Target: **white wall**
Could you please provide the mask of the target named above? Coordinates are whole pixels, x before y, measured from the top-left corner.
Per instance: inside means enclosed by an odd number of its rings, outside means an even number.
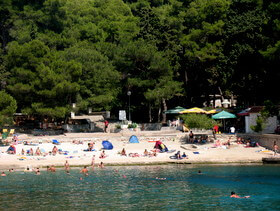
[[[250,113],[250,115],[245,117],[245,132],[248,133],[256,133],[249,127],[252,125],[256,125],[256,120],[258,115],[261,115],[258,113]],[[264,133],[274,133],[275,128],[276,130],[277,122],[277,117],[275,116],[273,117],[269,117],[266,122],[265,125],[265,129],[261,132]]]

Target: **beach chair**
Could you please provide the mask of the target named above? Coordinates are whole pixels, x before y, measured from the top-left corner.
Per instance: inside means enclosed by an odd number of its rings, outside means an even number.
[[[10,129],[9,135],[11,135],[11,136],[15,133],[15,129]]]

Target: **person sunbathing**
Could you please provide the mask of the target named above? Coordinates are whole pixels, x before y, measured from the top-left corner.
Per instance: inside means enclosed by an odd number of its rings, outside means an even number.
[[[7,153],[10,154],[16,154],[16,149],[14,145],[9,145],[11,146],[7,149]]]
[[[184,151],[182,157],[184,159],[188,159],[188,157],[185,153]]]
[[[123,148],[121,152],[121,156],[127,156],[125,149]]]
[[[55,155],[57,154],[58,150],[58,149],[55,145],[52,150],[52,154]]]
[[[141,156],[137,153],[129,153],[129,157],[139,157]]]
[[[34,155],[33,148],[30,148],[28,155],[33,156]]]
[[[100,159],[106,158],[105,151],[103,150],[100,155],[99,158],[102,158]]]
[[[154,151],[154,152],[149,154],[150,157],[156,157],[157,155],[156,151]]]
[[[93,143],[88,143],[88,147],[87,151],[93,151],[93,147],[94,147]]]
[[[178,151],[175,155],[176,159],[182,159],[182,157],[180,153],[180,151]]]
[[[149,153],[146,148],[144,151],[144,156],[148,156],[149,154]]]
[[[220,147],[221,145],[220,140],[217,140],[215,144],[214,143],[214,147]]]
[[[42,154],[40,148],[39,150],[39,146],[36,150],[35,155],[40,156]]]

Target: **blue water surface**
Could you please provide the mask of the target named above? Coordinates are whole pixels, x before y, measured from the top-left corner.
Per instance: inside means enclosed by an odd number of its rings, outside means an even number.
[[[81,169],[72,169],[69,176],[62,169],[54,173],[43,171],[38,175],[31,173],[18,172],[8,173],[6,177],[0,177],[0,210],[120,210],[280,210],[280,166],[276,165],[268,166],[263,165],[255,166],[228,166],[220,165],[206,166],[184,165],[163,165],[159,166],[140,166],[118,167],[107,167],[104,169],[96,169],[89,172],[89,176],[85,176],[78,172]],[[246,199],[229,198],[231,190],[242,196],[249,195],[252,197]],[[202,174],[198,174],[198,170],[202,170]]]

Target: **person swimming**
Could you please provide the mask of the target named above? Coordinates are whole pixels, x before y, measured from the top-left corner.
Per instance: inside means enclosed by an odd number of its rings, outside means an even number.
[[[8,176],[4,173],[6,172],[2,172],[1,174],[2,178],[4,176]]]
[[[157,178],[154,179],[161,180],[166,180],[166,178],[155,177]]]
[[[232,190],[231,195],[230,197],[233,198],[248,198],[251,196],[246,196],[242,197],[238,195],[234,192]]]
[[[99,168],[104,168],[105,167],[103,162],[102,161],[99,165]]]
[[[85,167],[80,171],[80,173],[87,174],[88,174],[88,171],[87,166],[83,166]]]
[[[50,172],[56,172],[56,169],[54,165],[52,165],[49,169]]]
[[[36,172],[35,170],[35,175],[40,175],[41,174],[39,168],[37,168]]]

